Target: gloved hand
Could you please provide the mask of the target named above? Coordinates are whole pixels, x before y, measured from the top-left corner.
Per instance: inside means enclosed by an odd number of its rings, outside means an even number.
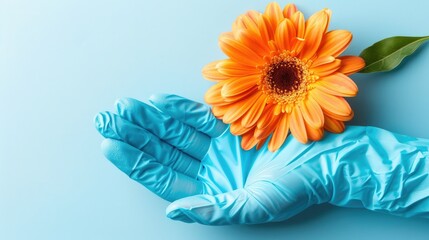
[[[224,124],[213,116],[207,106],[173,95],[155,95],[149,100],[156,108],[133,99],[122,99],[116,102],[117,114],[106,112],[98,114],[95,120],[98,131],[106,138],[102,144],[102,150],[108,159],[131,178],[139,182],[156,194],[169,201],[174,201],[167,207],[167,216],[176,220],[213,225],[230,224],[255,224],[288,219],[314,204],[328,203],[345,207],[363,207],[371,210],[405,216],[420,216],[429,217],[429,140],[421,139],[395,134],[378,128],[349,126],[343,134],[327,134],[322,141],[301,144],[289,135],[284,145],[276,153],[268,152],[266,145],[259,151],[254,150],[244,151],[240,146],[240,137],[232,135]]]

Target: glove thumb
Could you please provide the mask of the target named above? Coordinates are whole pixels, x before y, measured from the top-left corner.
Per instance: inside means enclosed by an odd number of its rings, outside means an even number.
[[[201,224],[210,225],[244,224],[260,223],[268,220],[269,216],[257,200],[253,197],[249,191],[243,188],[228,192],[215,195],[202,194],[184,198],[175,201],[168,206],[166,210],[167,217],[172,219],[190,223],[196,222]]]

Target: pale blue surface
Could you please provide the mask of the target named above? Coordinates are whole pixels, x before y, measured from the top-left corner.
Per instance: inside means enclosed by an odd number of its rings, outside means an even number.
[[[200,72],[203,64],[224,57],[217,45],[218,34],[228,30],[236,16],[249,9],[262,10],[268,1],[162,1],[83,1],[1,0],[0,5],[0,108],[3,112],[0,121],[0,239],[116,239],[125,238],[148,239],[236,239],[240,237],[248,239],[310,239],[317,238],[344,239],[401,239],[405,238],[426,239],[429,233],[429,221],[420,219],[406,219],[374,213],[364,210],[342,209],[324,206],[314,208],[285,223],[246,227],[242,226],[208,227],[194,224],[189,225],[167,219],[164,215],[167,204],[127,177],[103,158],[99,145],[102,139],[93,128],[92,118],[99,110],[110,110],[114,99],[124,96],[146,99],[152,92],[173,92],[199,101],[211,83],[202,79]],[[428,74],[429,47],[425,45],[399,69],[387,74],[359,75],[354,76],[360,89],[359,96],[351,101],[356,113],[354,124],[372,125],[412,136],[429,138],[427,121],[429,117]],[[334,10],[330,29],[341,28],[352,30],[355,39],[347,53],[357,54],[365,47],[382,38],[394,35],[428,35],[429,3],[417,0],[401,1],[335,1],[296,1],[297,5],[308,15],[324,7]]]

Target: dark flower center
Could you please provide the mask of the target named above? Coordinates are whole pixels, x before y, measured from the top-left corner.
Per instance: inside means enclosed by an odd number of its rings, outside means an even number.
[[[300,86],[301,78],[300,68],[293,62],[281,62],[273,66],[268,73],[270,77],[267,79],[268,83],[275,92],[279,94],[284,94],[285,92],[289,92],[297,90]]]
[[[310,84],[317,80],[318,76],[314,75],[309,71],[307,63],[295,56],[292,56],[289,52],[285,51],[275,56],[271,57],[269,62],[265,64],[261,72],[261,80],[259,87],[268,97],[270,101],[281,104],[283,106],[296,103],[303,100],[307,94],[308,90],[311,86]]]

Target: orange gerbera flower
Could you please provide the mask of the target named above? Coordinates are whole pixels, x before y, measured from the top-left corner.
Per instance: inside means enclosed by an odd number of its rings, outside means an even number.
[[[348,76],[364,67],[365,63],[359,56],[338,56],[348,47],[353,35],[346,30],[335,30],[327,32],[331,14],[331,10],[325,9],[318,12],[305,21],[302,13],[292,4],[288,4],[283,11],[277,3],[270,3],[264,13],[250,11],[240,16],[234,23],[231,32],[223,33],[219,39],[221,49],[230,58],[210,63],[203,68],[203,77],[219,82],[208,90],[205,96],[206,102],[212,105],[214,115],[230,125],[230,132],[235,135],[242,135],[242,147],[247,150],[255,147],[260,148],[271,135],[268,147],[270,151],[276,151],[284,142],[289,132],[300,142],[305,143],[311,140],[320,140],[323,136],[324,129],[337,133],[342,132],[345,127],[343,121],[349,121],[353,116],[353,112],[344,97],[356,96],[358,89],[356,85]]]

